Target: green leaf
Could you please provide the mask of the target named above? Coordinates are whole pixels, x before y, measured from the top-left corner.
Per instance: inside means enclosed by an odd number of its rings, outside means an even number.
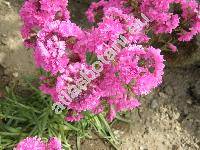
[[[86,54],[86,61],[88,65],[92,65],[94,62],[98,60],[97,55],[95,53],[87,51]]]

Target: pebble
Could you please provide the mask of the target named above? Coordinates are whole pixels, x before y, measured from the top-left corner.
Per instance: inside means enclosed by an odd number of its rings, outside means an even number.
[[[163,135],[168,139],[170,139],[170,135],[168,134]]]
[[[149,149],[145,146],[141,146],[140,145],[139,150],[147,150]]]
[[[177,145],[172,145],[172,150],[180,150],[180,147]]]
[[[2,38],[3,36],[4,38],[8,36],[6,34],[2,34]]]
[[[7,7],[11,9],[11,7],[10,2],[4,1],[3,2]]]
[[[0,64],[2,64],[4,59],[5,59],[6,54],[4,52],[0,52]]]
[[[185,115],[188,115],[189,113],[189,111],[187,107],[185,107],[184,110],[183,110]]]
[[[178,120],[180,116],[180,113],[176,112],[177,113],[173,113],[173,118],[176,120]]]
[[[157,100],[153,100],[151,103],[150,107],[153,109],[157,108],[159,106]]]
[[[13,77],[18,78],[19,77],[19,73],[18,72],[14,72],[13,75]]]
[[[194,144],[195,148],[199,149],[200,147],[199,148],[198,144],[194,143],[196,144]]]
[[[162,98],[166,98],[164,99],[168,98],[167,94],[163,93],[164,92],[159,92],[159,96]]]
[[[7,45],[6,41],[2,39],[1,41],[0,41],[2,45]]]
[[[120,131],[118,130],[116,130],[113,132],[116,137],[116,138],[120,138]]]
[[[175,130],[177,131],[181,131],[181,127],[177,125],[176,127],[175,125]]]
[[[186,101],[186,103],[191,105],[192,104],[192,100],[190,99]]]

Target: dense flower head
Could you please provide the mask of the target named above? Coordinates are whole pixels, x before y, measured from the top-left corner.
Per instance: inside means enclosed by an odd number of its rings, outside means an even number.
[[[25,45],[28,47],[32,47],[32,49],[35,45],[37,32],[41,29],[47,24],[55,20],[67,20],[70,18],[69,15],[69,11],[67,10],[68,0],[26,0],[20,11],[20,15],[22,20],[24,24],[21,31],[22,35],[22,36],[25,40]]]
[[[45,93],[50,95],[55,103],[62,104],[67,113],[65,120],[73,122],[78,121],[84,118],[87,111],[96,114],[102,113],[106,115],[108,120],[112,121],[120,111],[130,110],[140,106],[139,96],[148,94],[162,83],[162,77],[164,73],[164,59],[161,50],[165,48],[173,52],[178,52],[178,42],[184,42],[189,41],[200,32],[200,17],[198,3],[194,0],[117,0],[101,0],[98,2],[92,2],[86,13],[88,20],[95,25],[88,29],[82,29],[70,20],[69,13],[67,9],[68,0],[27,0],[24,4],[20,12],[24,25],[22,31],[22,35],[29,47],[34,48],[34,56],[37,67],[43,69],[47,74],[42,75],[40,79],[41,83],[40,89]],[[130,4],[134,1],[138,3],[134,7]],[[52,138],[50,145],[56,145]],[[159,46],[152,44],[157,41]],[[161,38],[165,35],[166,41]],[[38,141],[39,145],[43,143]]]
[[[34,54],[36,62],[38,67],[42,67],[45,71],[50,72],[54,75],[58,73],[63,73],[65,70],[70,60],[69,58],[70,58],[73,53],[72,48],[76,41],[77,40],[81,37],[83,33],[79,27],[69,21],[61,21],[57,20],[52,22],[43,28],[38,34],[38,36],[36,44],[37,44],[35,50]]]
[[[156,87],[162,82],[162,78],[164,66],[163,63],[164,61],[163,56],[160,55],[160,51],[159,49],[155,49],[152,47],[144,48],[140,46],[137,46],[133,45],[129,47],[124,49],[119,55],[117,59],[118,63],[119,62],[116,66],[116,72],[118,72],[118,74],[122,83],[128,86],[134,93],[135,94],[139,95],[144,94],[148,94],[152,89]]]
[[[62,150],[62,145],[60,140],[59,140],[55,137],[51,137],[48,142],[47,145],[47,150]]]
[[[132,9],[131,7],[126,7],[126,5],[128,2],[128,0],[111,0],[107,1],[105,0],[101,0],[98,2],[93,2],[90,6],[88,10],[86,12],[87,17],[90,22],[99,22],[99,20],[101,20],[104,15],[106,10],[112,7],[118,8],[123,11],[123,12],[129,14],[127,13],[131,13]]]
[[[18,143],[15,149],[16,150],[62,150],[62,145],[60,140],[55,137],[50,138],[50,139],[47,143],[42,140],[40,139],[42,138],[34,137],[27,137],[27,138]]]
[[[151,23],[153,30],[156,34],[166,33],[170,33],[175,32],[179,36],[178,40],[181,41],[190,41],[193,37],[199,33],[200,33],[200,24],[199,11],[199,7],[197,1],[193,0],[159,0],[161,1],[153,0],[142,0],[140,7],[140,11],[146,15],[151,21],[153,23]]]
[[[169,42],[168,46],[173,53],[177,52],[177,48],[174,44],[170,43]]]
[[[105,18],[109,18],[119,22],[118,24],[121,24],[123,31],[124,29],[123,34],[121,31],[121,35],[122,34],[126,37],[128,44],[133,43],[143,43],[148,42],[149,39],[145,33],[145,31],[147,24],[143,22],[139,19],[134,17],[135,16],[129,15],[125,13],[121,10],[117,8],[113,7],[111,7],[105,11]]]
[[[155,33],[171,33],[173,29],[175,29],[179,24],[179,18],[177,14],[170,13],[169,11],[170,7],[170,3],[174,2],[171,0],[159,0],[161,1],[153,0],[143,0],[143,1],[140,7],[142,13],[143,12],[153,23],[154,21],[154,29]]]
[[[36,137],[29,137],[23,140],[17,145],[16,150],[30,150],[28,149],[35,150],[46,150],[46,146],[45,144],[40,138]]]

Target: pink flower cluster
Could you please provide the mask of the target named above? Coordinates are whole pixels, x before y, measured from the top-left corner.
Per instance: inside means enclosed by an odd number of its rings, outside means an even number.
[[[101,8],[103,13],[101,20],[96,26],[89,29],[82,29],[70,21],[69,13],[67,9],[67,0],[27,0],[24,4],[20,12],[21,17],[24,23],[22,33],[26,46],[34,48],[34,56],[37,67],[41,68],[48,73],[40,78],[42,83],[40,89],[45,93],[51,95],[55,103],[61,102],[67,110],[66,121],[78,121],[83,118],[86,111],[96,114],[103,112],[107,114],[108,120],[112,121],[115,117],[117,112],[134,109],[140,105],[138,97],[144,94],[148,94],[162,82],[162,77],[164,73],[164,60],[160,49],[156,49],[147,44],[149,38],[145,32],[147,27],[140,19],[133,16],[131,7],[125,6],[128,1],[124,0],[117,0],[101,1],[97,3],[93,3],[86,13],[90,21],[94,22],[97,14]],[[68,87],[73,85],[78,90],[82,89],[82,93],[73,99],[69,99]],[[45,147],[45,144],[36,138],[30,139],[29,138],[24,141],[32,143],[41,147]],[[102,66],[95,66],[96,69],[102,68],[101,72],[92,72],[92,64],[98,61]],[[91,79],[94,74],[98,77],[89,82],[84,78]],[[142,4],[144,8],[149,5]],[[77,83],[82,87],[76,87]],[[113,60],[109,59],[112,57],[116,59]],[[147,15],[151,19],[154,17]],[[110,49],[109,54],[106,50]],[[173,21],[170,24],[175,25]],[[65,103],[62,103],[64,98]]]
[[[39,138],[37,137],[27,137],[27,138],[23,140],[18,144],[17,145],[15,149],[16,150],[62,150],[62,145],[60,141],[59,139],[58,141],[58,139],[54,137],[50,138],[51,139],[47,142],[49,143],[46,143]]]
[[[157,34],[162,33],[170,33],[174,32],[179,36],[178,40],[181,41],[190,41],[193,37],[199,33],[200,33],[200,24],[199,7],[197,1],[193,0],[143,0],[141,1],[140,10],[140,11],[146,15],[152,22],[151,24],[154,32]]]
[[[125,6],[128,1],[129,0],[111,0],[107,1],[105,0],[101,0],[98,2],[93,2],[90,6],[90,7],[86,12],[87,17],[90,22],[94,22],[98,20],[95,20],[99,18],[96,18],[100,15],[104,15],[105,11],[111,7],[113,7],[117,8],[121,10],[125,13],[130,13],[132,11],[131,7],[125,7]]]
[[[38,30],[42,29],[48,23],[58,19],[63,20],[69,19],[69,11],[67,10],[68,0],[27,0],[22,7],[20,11],[20,15],[22,19],[24,22],[24,24],[22,28],[22,36],[25,40],[25,42],[26,46],[34,48],[37,36],[37,34]]]

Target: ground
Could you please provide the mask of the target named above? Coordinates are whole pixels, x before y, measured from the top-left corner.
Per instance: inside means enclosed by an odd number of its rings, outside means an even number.
[[[178,68],[166,66],[164,80],[162,85],[147,96],[141,97],[141,107],[131,112],[129,117],[130,123],[126,123],[118,122],[113,125],[114,134],[116,135],[121,143],[119,147],[120,150],[196,150],[200,149],[200,70],[200,64],[196,63],[196,64]],[[20,34],[20,28],[22,24],[18,15],[20,4],[16,3],[12,0],[8,1],[4,0],[0,0],[0,76],[0,98],[6,85],[19,82],[21,85],[24,76],[33,75],[37,75],[32,56],[32,50],[24,48]],[[82,143],[82,150],[105,150],[112,149],[106,143],[94,136],[94,139],[86,140]],[[74,1],[75,8],[72,8],[73,12],[78,7],[82,8],[78,2]],[[84,4],[84,10],[88,6]],[[77,12],[78,17],[81,18],[80,14]]]
[[[1,74],[0,83],[0,88],[3,88],[3,86],[7,85],[11,79],[15,81],[23,78],[23,76],[28,75],[32,75],[36,73],[36,70],[34,66],[32,55],[32,50],[24,48],[22,39],[20,33],[20,28],[22,24],[19,17],[18,13],[17,4],[13,6],[11,2],[10,4],[9,2],[4,0],[0,0],[0,53],[0,76]]]

